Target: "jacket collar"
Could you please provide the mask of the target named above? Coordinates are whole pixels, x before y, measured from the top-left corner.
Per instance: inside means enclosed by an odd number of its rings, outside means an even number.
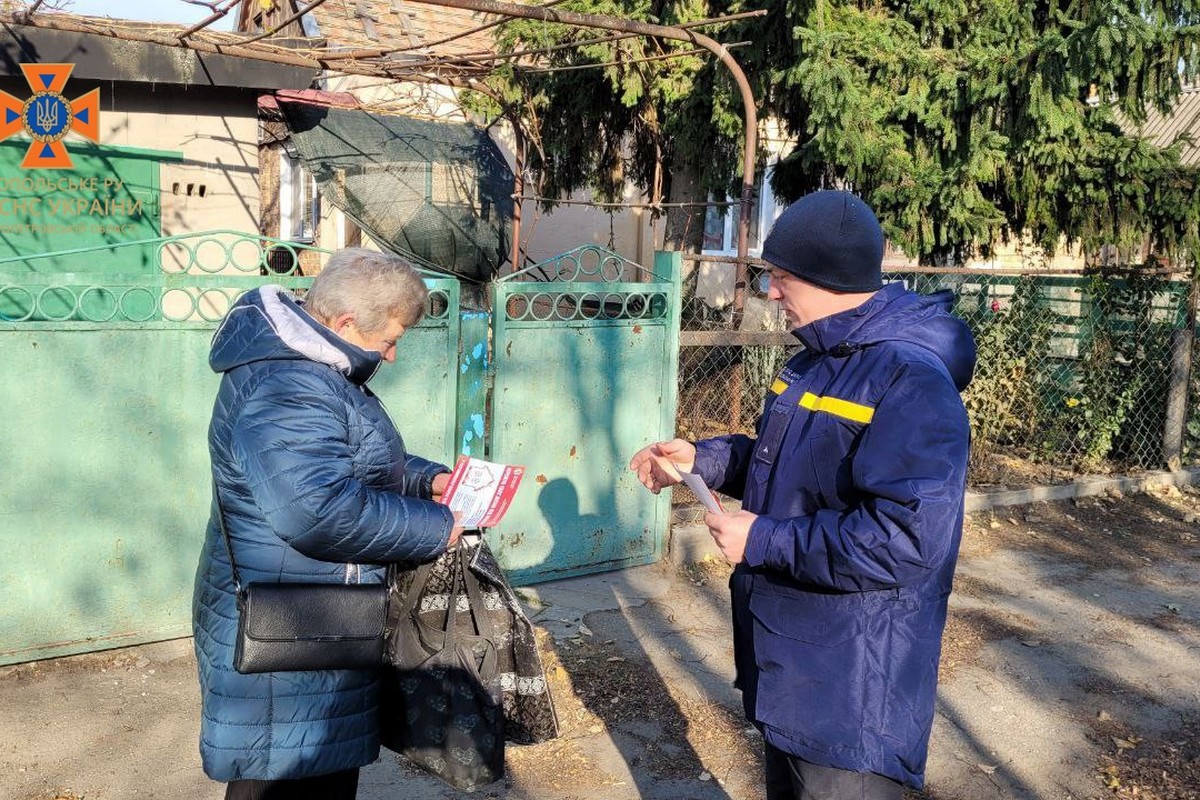
[[[860,348],[862,343],[857,341],[855,335],[863,325],[895,299],[908,292],[903,284],[898,282],[887,284],[858,306],[820,319],[796,329],[792,332],[809,350],[819,353],[829,352],[836,356],[843,357]]]
[[[271,285],[262,288],[261,295],[264,311],[280,339],[287,346],[310,360],[326,364],[336,369],[357,385],[365,385],[373,376],[383,361],[379,352],[365,350],[341,338],[305,311],[301,302],[280,287]]]

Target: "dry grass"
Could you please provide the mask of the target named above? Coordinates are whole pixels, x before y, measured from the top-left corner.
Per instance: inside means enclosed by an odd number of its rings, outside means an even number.
[[[659,778],[694,778],[707,770],[705,764],[727,764],[727,774],[713,776],[723,780],[730,771],[743,767],[758,770],[759,757],[757,739],[746,735],[746,724],[740,716],[717,704],[688,696],[666,683],[650,664],[624,656],[611,641],[603,642],[582,636],[557,650],[549,637],[543,638],[543,656],[559,716],[561,732],[559,739],[537,745],[509,748],[507,765],[513,783],[564,792],[583,792],[616,784],[610,772],[599,768],[590,754],[593,737],[644,733],[648,723],[651,735],[643,735],[638,754],[630,759],[630,767]]]

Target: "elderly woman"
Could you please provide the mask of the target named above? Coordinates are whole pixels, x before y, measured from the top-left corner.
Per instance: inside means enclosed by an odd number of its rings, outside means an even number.
[[[359,768],[378,758],[380,675],[374,669],[241,674],[232,667],[238,613],[230,564],[217,515],[222,511],[241,581],[383,583],[387,562],[431,560],[457,542],[461,532],[448,508],[438,502],[448,480],[448,468],[410,454],[377,397],[365,385],[383,361],[394,362],[396,342],[423,314],[428,291],[413,268],[397,256],[350,248],[333,255],[302,303],[275,285],[251,291],[235,304],[214,336],[209,365],[222,376],[209,431],[209,445],[217,494],[195,580],[193,619],[202,701],[200,749],[205,773],[228,784],[226,798],[265,800],[272,798],[355,798]]]

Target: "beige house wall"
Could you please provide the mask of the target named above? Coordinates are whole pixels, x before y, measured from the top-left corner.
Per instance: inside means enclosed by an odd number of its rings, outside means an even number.
[[[172,235],[220,229],[251,233],[257,232],[260,200],[258,177],[258,120],[253,91],[139,86],[117,84],[101,89],[100,145],[183,152],[183,161],[164,161],[159,173],[162,196],[162,235]]]
[[[1068,247],[1063,242],[1054,253],[1047,257],[1041,255],[1038,249],[1028,242],[1012,241],[1007,243],[998,243],[992,257],[987,259],[979,258],[969,260],[965,265],[969,268],[983,269],[1024,270],[1079,270],[1087,266],[1080,246]]]
[[[526,201],[522,206],[521,246],[531,260],[540,262],[582,245],[593,244],[603,246],[640,265],[651,266],[654,258],[655,227],[661,228],[662,220],[655,226],[648,211],[624,209],[609,211],[595,207],[576,205],[560,205],[547,214],[536,201]],[[631,190],[626,193],[626,202],[645,202],[644,198]],[[581,192],[572,196],[571,200],[588,200],[589,194]]]

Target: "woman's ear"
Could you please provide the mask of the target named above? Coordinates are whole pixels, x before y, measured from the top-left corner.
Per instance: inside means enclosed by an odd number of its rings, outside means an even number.
[[[329,327],[340,336],[344,337],[348,327],[352,326],[356,327],[354,315],[350,313],[343,313],[333,318]]]

